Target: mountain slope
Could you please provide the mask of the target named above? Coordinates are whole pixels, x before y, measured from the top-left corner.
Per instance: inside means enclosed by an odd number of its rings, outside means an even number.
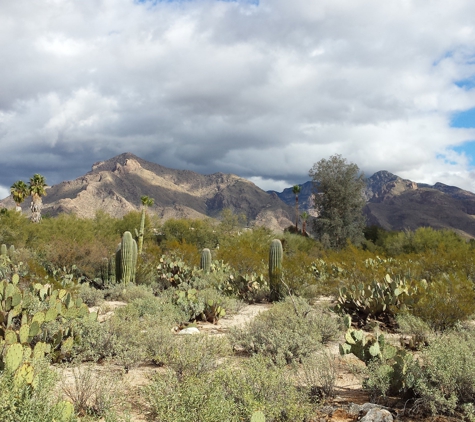
[[[74,213],[81,217],[93,217],[98,210],[102,210],[116,217],[121,217],[130,211],[141,209],[141,196],[147,195],[156,201],[150,209],[162,218],[194,218],[217,217],[223,209],[229,208],[238,213],[244,213],[249,221],[261,225],[267,225],[274,229],[282,229],[290,225],[292,209],[284,203],[275,195],[268,194],[249,181],[231,174],[216,173],[211,175],[202,175],[191,171],[170,169],[142,159],[130,153],[125,153],[105,161],[95,163],[90,172],[74,180],[62,182],[47,189],[47,196],[43,197],[44,207],[44,214],[56,215],[62,212]],[[13,202],[10,197],[0,202],[0,206],[12,207]],[[27,214],[30,202],[25,201],[22,207]]]
[[[367,217],[367,224],[380,226],[387,230],[402,230],[407,229],[414,230],[418,228],[427,226],[439,229],[443,228],[452,229],[464,236],[475,237],[475,194],[456,187],[437,183],[433,185],[421,184],[405,179],[386,171],[379,171],[367,179],[364,194],[366,201],[364,212]],[[312,199],[313,185],[311,181],[302,185],[302,190],[299,196],[299,206],[302,211],[306,209],[312,214]],[[289,205],[294,205],[295,199],[291,187],[280,193],[273,192]]]

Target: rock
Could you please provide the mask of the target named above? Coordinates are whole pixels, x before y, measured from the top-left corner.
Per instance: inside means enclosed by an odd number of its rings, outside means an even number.
[[[360,422],[393,422],[393,416],[388,410],[379,408],[373,408],[368,411],[364,417],[360,419]]]
[[[200,334],[200,331],[195,327],[188,327],[178,332],[178,334],[185,335],[189,335]]]

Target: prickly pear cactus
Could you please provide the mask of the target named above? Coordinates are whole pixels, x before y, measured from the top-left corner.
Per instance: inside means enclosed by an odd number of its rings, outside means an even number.
[[[385,337],[381,334],[371,335],[367,335],[361,330],[357,330],[351,327],[351,319],[347,314],[344,318],[344,322],[347,326],[347,331],[345,334],[345,343],[339,345],[340,354],[343,355],[351,353],[365,362],[368,362],[372,359],[377,358],[381,358],[383,350],[385,346]]]
[[[206,248],[202,250],[201,256],[200,267],[206,275],[210,273],[211,265],[211,254],[210,249]]]
[[[281,241],[278,239],[274,239],[271,243],[269,255],[269,276],[270,298],[273,302],[274,301],[281,299],[283,295],[282,292],[282,285],[281,281],[282,273],[282,266],[283,250]]]
[[[0,247],[0,255],[5,256],[7,256],[7,248],[6,244],[2,244]]]
[[[263,412],[261,411],[255,411],[251,416],[251,421],[249,422],[265,422],[265,416]]]

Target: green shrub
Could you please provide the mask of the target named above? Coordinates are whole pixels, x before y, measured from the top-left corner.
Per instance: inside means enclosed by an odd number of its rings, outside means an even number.
[[[108,289],[104,291],[104,299],[111,301],[120,301],[131,302],[135,299],[140,298],[151,298],[155,297],[151,287],[144,285],[136,285],[130,282],[125,289],[123,284],[119,284]]]
[[[80,287],[78,293],[78,297],[81,298],[84,303],[89,307],[97,306],[101,304],[104,300],[104,292],[95,288],[90,286],[89,283],[83,283]]]
[[[243,350],[252,354],[258,353],[271,357],[275,363],[288,363],[299,360],[320,348],[323,340],[327,341],[335,337],[338,333],[338,322],[328,315],[311,307],[303,298],[287,298],[285,302],[277,303],[268,311],[262,312],[244,327],[231,331],[231,337],[234,348]]]
[[[408,313],[401,313],[396,316],[396,322],[398,326],[398,331],[404,336],[410,338],[406,341],[404,338],[400,340],[411,349],[418,349],[423,346],[428,344],[430,338],[433,334],[432,330],[426,322],[420,318]]]
[[[194,373],[186,376],[180,376],[172,369],[163,374],[157,374],[152,383],[143,389],[143,395],[148,405],[152,417],[163,422],[173,421],[186,422],[205,421],[213,422],[250,420],[251,414],[257,410],[263,411],[267,421],[297,421],[308,420],[312,414],[313,408],[305,394],[299,391],[292,383],[290,375],[285,369],[276,367],[263,358],[256,356],[245,362],[237,368],[235,364],[224,364],[216,370],[204,372],[199,375]]]
[[[335,396],[335,385],[338,373],[338,366],[337,359],[330,353],[324,351],[320,351],[302,359],[302,364],[299,376],[299,380],[301,385],[305,390],[310,398],[317,402],[324,398],[330,398]]]
[[[421,365],[413,370],[413,375],[416,380],[414,389],[417,397],[415,409],[434,414],[444,413],[452,414],[457,410],[462,410],[463,406],[475,402],[475,356],[473,352],[475,347],[475,332],[452,332],[441,335],[431,341],[430,345],[423,350],[420,357]]]
[[[435,280],[419,287],[417,296],[412,307],[411,313],[425,321],[435,330],[444,330],[453,326],[457,323],[466,319],[474,313],[475,305],[475,294],[473,282],[469,280],[464,276],[460,274],[442,274]]]
[[[165,347],[154,358],[155,362],[169,367],[174,370],[179,378],[191,376],[200,376],[216,368],[218,360],[230,354],[231,350],[228,339],[221,337],[212,337],[204,335],[173,335],[169,340]]]

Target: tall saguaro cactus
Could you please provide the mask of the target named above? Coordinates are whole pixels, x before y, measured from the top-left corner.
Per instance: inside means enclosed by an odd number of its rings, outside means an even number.
[[[138,233],[138,254],[140,255],[142,252],[143,243],[145,226],[145,213],[146,207],[151,206],[154,204],[154,199],[150,198],[147,196],[143,196],[141,197],[142,207],[142,214],[141,219],[140,230]]]
[[[282,295],[281,279],[282,275],[282,266],[283,250],[281,241],[278,239],[274,239],[271,243],[269,255],[269,275],[270,297],[270,301],[275,301],[281,299]]]
[[[210,273],[211,263],[211,254],[210,249],[206,248],[205,247],[202,251],[200,265],[201,268],[205,274],[209,274]]]
[[[118,264],[116,268],[116,273],[120,274],[120,278],[123,283],[126,284],[130,282],[135,282],[135,278],[137,258],[137,244],[132,235],[129,231],[125,231],[123,235],[119,250],[117,252],[116,258]]]

